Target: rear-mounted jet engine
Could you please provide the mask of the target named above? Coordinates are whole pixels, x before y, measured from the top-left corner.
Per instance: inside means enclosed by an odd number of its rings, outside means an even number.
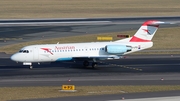
[[[131,51],[132,47],[131,46],[123,45],[108,45],[105,47],[105,51],[108,53],[113,54],[123,54],[123,53]]]

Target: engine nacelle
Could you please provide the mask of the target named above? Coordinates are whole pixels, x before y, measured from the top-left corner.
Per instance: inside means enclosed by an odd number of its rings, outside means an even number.
[[[108,45],[105,47],[105,51],[108,53],[113,54],[123,54],[123,53],[131,51],[132,47],[131,46],[123,45]]]

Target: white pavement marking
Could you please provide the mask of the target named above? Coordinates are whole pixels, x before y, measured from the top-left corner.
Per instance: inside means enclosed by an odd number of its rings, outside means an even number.
[[[123,98],[119,100],[107,100],[110,101],[123,101],[121,100],[128,101],[180,101],[180,96],[173,96],[171,97],[162,97],[150,98],[146,98],[132,99],[127,99]]]
[[[76,23],[80,24],[87,23],[108,23],[112,21],[71,21],[69,22],[24,22],[10,23],[0,23],[0,25],[19,25],[24,24],[22,25],[27,24],[72,24]]]

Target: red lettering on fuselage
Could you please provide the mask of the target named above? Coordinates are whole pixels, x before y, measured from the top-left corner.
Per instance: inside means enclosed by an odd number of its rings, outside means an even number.
[[[55,50],[68,50],[71,49],[69,50],[75,49],[75,46],[55,46]]]

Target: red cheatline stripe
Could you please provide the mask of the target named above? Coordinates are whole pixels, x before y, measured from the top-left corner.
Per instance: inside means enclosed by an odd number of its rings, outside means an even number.
[[[130,41],[131,42],[151,42],[151,40],[147,40],[139,38],[135,36],[133,36]]]

